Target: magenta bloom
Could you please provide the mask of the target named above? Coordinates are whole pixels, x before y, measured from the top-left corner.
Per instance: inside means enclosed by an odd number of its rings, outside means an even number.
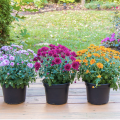
[[[53,55],[52,51],[49,51],[48,54],[50,56],[52,56]]]
[[[72,56],[69,58],[73,61],[77,60],[76,59],[76,58]]]
[[[79,66],[79,62],[76,62],[76,61],[72,63],[72,68],[76,70],[78,70]]]
[[[62,62],[60,58],[55,58],[54,60],[55,64],[60,64]]]
[[[71,67],[71,65],[70,64],[66,64],[64,67],[66,71],[70,71]]]
[[[41,67],[40,63],[36,62],[34,66],[36,71],[39,70],[40,66]]]
[[[70,56],[70,52],[69,51],[65,51],[66,56]]]
[[[71,55],[75,57],[77,57],[76,53],[75,52],[71,52]]]
[[[118,42],[120,42],[120,39],[118,39]]]
[[[113,37],[111,37],[110,42],[115,41],[115,38]]]
[[[55,63],[53,59],[52,62],[51,66],[55,65]]]
[[[112,32],[111,37],[115,37],[115,33],[113,33]]]
[[[65,59],[65,55],[62,54],[61,56],[64,60]]]
[[[16,64],[19,65],[19,63]]]

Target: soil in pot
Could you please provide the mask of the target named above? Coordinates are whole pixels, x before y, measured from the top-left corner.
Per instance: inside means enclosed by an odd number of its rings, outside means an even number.
[[[26,85],[23,89],[21,88],[17,88],[19,89],[15,88],[14,88],[10,86],[7,88],[6,88],[4,84],[2,88],[3,90],[4,102],[10,104],[19,104],[25,101],[26,93]]]
[[[57,105],[65,104],[67,102],[68,96],[69,87],[70,83],[60,84],[55,84],[57,85],[53,84],[54,85],[50,86],[46,83],[43,82],[44,88],[45,86],[46,99],[47,103]]]
[[[87,98],[88,102],[92,104],[99,105],[100,105],[108,103],[109,99],[110,85],[108,84],[101,84],[101,85],[96,87],[96,85],[91,83],[87,83],[86,81],[86,86]]]

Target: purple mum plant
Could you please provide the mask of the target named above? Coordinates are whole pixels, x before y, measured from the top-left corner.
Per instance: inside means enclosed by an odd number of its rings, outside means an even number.
[[[29,85],[30,80],[31,82],[35,81],[35,74],[36,74],[34,70],[34,65],[32,60],[36,55],[33,51],[29,49],[25,50],[23,50],[23,46],[16,45],[12,45],[10,46],[4,46],[0,48],[0,77],[1,75],[0,80],[1,86],[5,85],[6,87],[6,88],[10,86],[12,86],[14,89],[15,87],[20,88],[20,87],[22,88],[27,85]]]
[[[101,44],[107,47],[114,47],[114,48],[119,46],[120,44],[120,39],[116,38],[116,37],[115,33],[112,33],[110,37],[108,37],[104,38],[101,42]]]
[[[56,45],[50,44],[49,47],[45,47],[45,46],[39,49],[38,49],[36,58],[35,56],[33,60],[34,62],[35,60],[35,64],[34,66],[36,71],[40,70],[39,71],[40,78],[41,77],[45,77],[44,82],[49,84],[50,87],[53,84],[61,84],[73,82],[77,71],[80,66],[79,62],[76,61],[76,57],[77,57],[76,53],[71,51],[71,50],[66,47],[62,45],[54,46]]]

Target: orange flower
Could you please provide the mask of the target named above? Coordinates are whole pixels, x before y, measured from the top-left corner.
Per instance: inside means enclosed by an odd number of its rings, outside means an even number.
[[[92,88],[95,88],[93,85]]]
[[[118,59],[120,57],[118,56],[114,56],[115,59]]]
[[[115,62],[112,63],[115,64]]]
[[[101,75],[99,75],[96,77],[101,78]]]
[[[86,65],[87,66],[88,66],[87,62]]]
[[[109,59],[107,58],[103,58],[108,62],[109,62]]]
[[[94,56],[100,57],[101,56],[97,53],[93,53]]]
[[[92,55],[93,54],[88,54],[87,57],[91,57]]]
[[[82,61],[85,63],[89,62],[85,59]]]
[[[105,56],[104,52],[103,54],[102,52],[101,56]]]
[[[98,68],[103,68],[103,64],[102,63],[98,63],[96,64]]]
[[[96,62],[95,59],[91,59],[90,62],[91,65],[95,63]]]
[[[82,60],[78,59],[74,61],[81,63]]]
[[[89,73],[91,72],[88,70],[86,70],[86,74]]]

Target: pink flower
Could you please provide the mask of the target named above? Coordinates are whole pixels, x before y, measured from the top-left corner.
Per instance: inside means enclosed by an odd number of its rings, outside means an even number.
[[[21,63],[23,64],[25,62],[22,61]]]
[[[49,73],[46,74],[49,75]]]
[[[120,42],[120,39],[118,39],[118,42]]]
[[[3,61],[5,59],[2,57],[0,57],[0,61]]]
[[[12,62],[9,64],[13,67],[14,66],[14,62]]]
[[[70,71],[71,67],[71,65],[70,64],[66,64],[64,67],[66,71]]]
[[[33,64],[32,63],[28,63],[27,65],[29,68],[33,68]]]
[[[10,61],[7,59],[6,59],[3,61],[4,65],[9,65]]]
[[[15,60],[15,57],[14,56],[10,56],[9,59],[11,60]]]
[[[76,62],[76,61],[72,63],[72,68],[78,70],[79,66],[79,62]]]
[[[36,62],[34,66],[36,71],[39,70],[40,66],[41,67],[40,63]]]
[[[62,63],[61,59],[59,58],[55,58],[54,60],[55,64],[59,64]]]
[[[19,65],[19,63],[16,64]]]
[[[118,9],[118,7],[115,8]]]

